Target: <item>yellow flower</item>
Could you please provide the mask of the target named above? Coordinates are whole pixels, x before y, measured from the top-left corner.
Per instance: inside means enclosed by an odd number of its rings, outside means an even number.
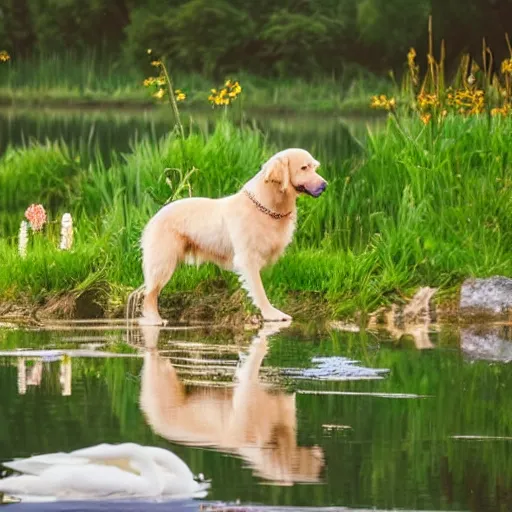
[[[506,59],[502,62],[501,67],[501,71],[503,74],[508,73],[512,74],[512,58],[508,59]]]
[[[511,109],[508,103],[506,103],[501,107],[497,107],[492,109],[491,111],[491,115],[494,116],[500,115],[504,117],[508,115],[511,111]]]
[[[418,83],[419,66],[417,65],[416,64],[415,60],[416,56],[416,52],[414,48],[410,48],[410,49],[407,56],[408,65],[411,78],[412,81],[414,85],[417,85]]]
[[[176,101],[184,101],[186,98],[186,94],[182,91],[180,89],[176,89],[178,90],[175,90],[175,95]]]
[[[427,114],[422,114],[420,117],[421,121],[426,125],[430,122],[432,115],[429,113],[425,113]]]
[[[379,96],[373,96],[371,99],[371,107],[377,109],[383,109],[389,111],[394,110],[396,106],[396,102],[395,98],[388,99],[384,94]]]
[[[158,99],[162,99],[165,94],[165,89],[161,88],[157,91],[157,92],[153,94],[154,97]]]
[[[5,62],[9,61],[11,57],[10,56],[8,52],[4,50],[3,50],[1,51],[0,52],[0,62]]]
[[[162,65],[162,62],[158,60],[156,60],[151,62],[151,65],[155,67],[158,67]]]
[[[149,56],[152,52],[152,49],[147,49],[147,53]]]
[[[458,107],[458,112],[461,114],[478,114],[483,112],[485,104],[485,94],[483,90],[477,89],[473,90],[467,89],[460,89],[453,92],[449,92],[447,95],[447,101],[448,105]]]
[[[242,89],[238,81],[234,81],[230,79],[227,79],[224,86],[220,90],[215,89],[211,89],[211,93],[208,97],[208,100],[215,106],[228,105],[237,98],[237,96],[241,93]]]
[[[156,80],[154,77],[148,77],[143,81],[143,85],[146,87],[148,87],[154,84]]]
[[[430,108],[434,108],[439,106],[440,104],[439,100],[436,94],[429,94],[422,91],[417,97],[417,103],[420,111],[424,111]]]

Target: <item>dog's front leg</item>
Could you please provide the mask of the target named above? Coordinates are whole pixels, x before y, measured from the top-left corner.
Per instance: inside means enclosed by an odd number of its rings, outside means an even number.
[[[244,285],[254,303],[260,310],[265,321],[284,321],[291,320],[291,316],[287,315],[271,305],[266,295],[260,275],[260,267],[250,258],[245,258],[242,256],[235,256],[234,264],[235,271],[240,275]]]

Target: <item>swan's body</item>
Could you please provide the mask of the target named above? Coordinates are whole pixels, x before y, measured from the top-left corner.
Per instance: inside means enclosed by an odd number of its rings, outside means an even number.
[[[23,474],[0,479],[0,491],[19,498],[66,499],[177,498],[205,496],[209,484],[195,481],[194,476],[186,464],[172,452],[159,448],[142,446],[132,443],[116,445],[103,444],[67,453],[58,453],[36,456],[4,463],[5,466]]]

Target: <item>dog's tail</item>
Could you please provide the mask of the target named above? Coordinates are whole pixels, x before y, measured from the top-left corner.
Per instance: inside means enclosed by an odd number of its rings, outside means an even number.
[[[143,284],[136,289],[132,291],[128,297],[126,305],[125,317],[128,325],[128,323],[135,318],[138,306],[143,295],[145,290],[145,285]]]

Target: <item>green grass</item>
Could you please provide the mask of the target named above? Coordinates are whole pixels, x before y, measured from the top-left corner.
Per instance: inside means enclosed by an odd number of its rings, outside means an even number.
[[[80,57],[71,53],[59,55],[42,55],[29,59],[15,59],[2,65],[0,69],[0,103],[8,104],[69,105],[103,104],[120,105],[153,105],[154,101],[142,84],[145,75],[139,66],[123,64],[111,58],[100,58],[92,52]],[[391,83],[361,70],[354,70],[341,79],[322,76],[308,81],[301,79],[268,79],[241,72],[236,78],[240,80],[244,91],[242,98],[244,108],[275,111],[340,112],[364,112],[369,110],[369,95],[375,93],[390,93]],[[222,84],[200,75],[187,75],[171,69],[175,86],[187,92],[187,100],[182,104],[182,108],[201,109],[211,109],[207,99],[211,89]],[[154,68],[148,68],[148,76],[155,73]]]
[[[441,125],[424,125],[417,119],[390,120],[384,129],[369,136],[366,149],[328,159],[328,149],[317,144],[311,149],[324,165],[321,171],[331,184],[321,199],[299,198],[298,230],[294,242],[282,260],[262,275],[269,295],[276,304],[286,304],[293,297],[315,297],[328,303],[331,314],[338,316],[373,310],[378,306],[396,300],[422,284],[450,289],[469,276],[512,275],[511,251],[512,243],[512,183],[509,153],[512,134],[512,119],[491,119],[484,116],[471,118],[449,117]],[[96,289],[117,294],[117,303],[142,282],[139,243],[141,231],[148,219],[166,200],[186,195],[186,189],[178,189],[179,173],[164,170],[197,168],[189,180],[194,195],[219,197],[236,191],[276,149],[257,131],[220,121],[211,135],[192,131],[181,144],[172,134],[157,141],[146,138],[136,143],[129,154],[113,154],[108,168],[97,154],[84,159],[62,144],[33,145],[19,150],[9,150],[0,161],[0,209],[11,213],[2,217],[0,247],[0,295],[13,301],[23,297],[37,301],[61,291]],[[59,224],[50,224],[47,239],[37,237],[25,261],[16,255],[16,234],[26,206],[33,202],[43,202],[49,207],[51,220],[57,221],[63,212],[71,211],[76,221],[76,244],[71,254],[56,251]],[[181,267],[163,294],[181,291],[203,294],[220,289],[227,294],[239,289],[235,277],[210,265],[201,268]]]

